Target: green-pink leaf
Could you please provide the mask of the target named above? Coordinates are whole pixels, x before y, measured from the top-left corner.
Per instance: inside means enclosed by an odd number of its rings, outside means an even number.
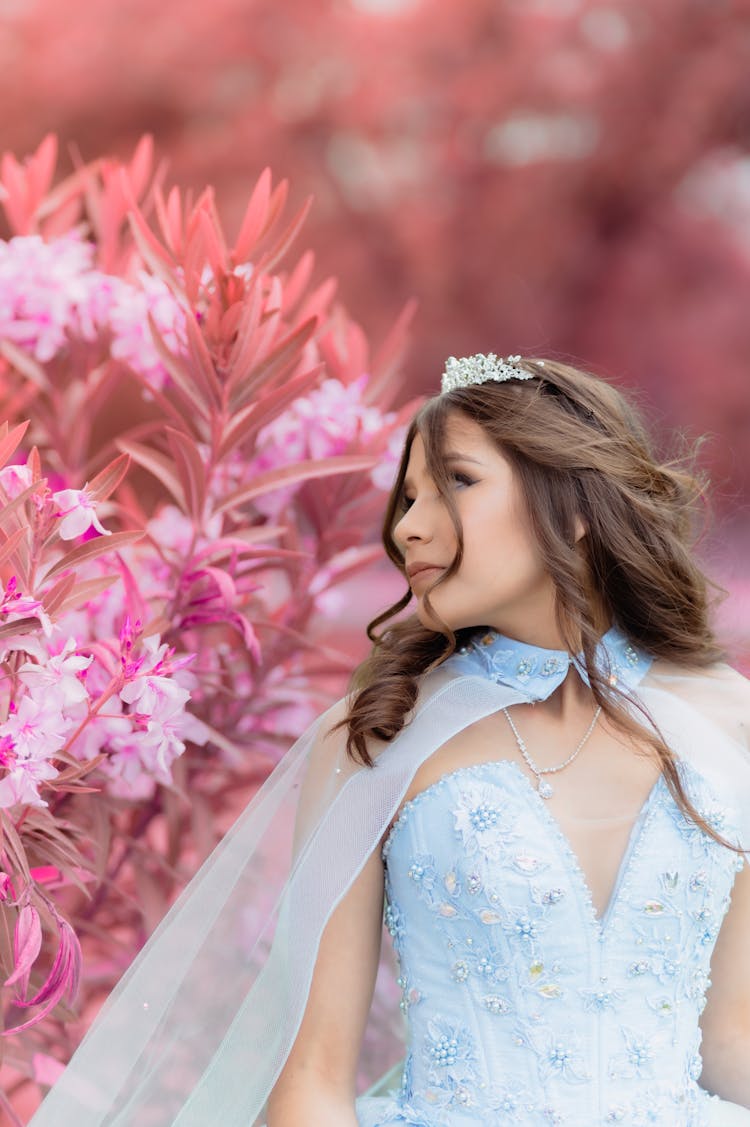
[[[25,421],[9,430],[6,422],[0,431],[0,467],[4,466],[15,451],[20,443],[29,425],[29,421]]]
[[[278,488],[291,485],[308,479],[371,469],[378,464],[378,458],[373,456],[357,455],[349,455],[316,460],[306,460],[287,467],[283,467],[257,475],[252,484],[235,491],[227,497],[216,507],[215,512],[223,512],[243,504],[257,496],[270,492]]]
[[[145,533],[138,531],[123,531],[104,536],[85,542],[67,553],[48,570],[43,577],[43,581],[49,579],[67,569],[74,569],[82,563],[89,561],[109,552],[114,552],[125,546],[141,539]]]
[[[66,612],[84,605],[96,597],[120,579],[119,575],[111,575],[96,578],[77,583],[68,596],[63,600],[58,609],[57,613],[61,615]]]
[[[9,534],[4,542],[0,547],[0,565],[4,563],[15,551],[22,539],[26,537],[29,531],[27,527],[22,527]]]
[[[4,623],[0,625],[0,639],[33,633],[41,629],[41,624],[38,618],[34,617],[25,617],[14,621]]]
[[[119,485],[125,476],[130,465],[130,457],[126,454],[121,454],[113,460],[96,475],[86,487],[86,491],[92,500],[99,501],[106,499]]]
[[[41,601],[46,612],[51,616],[55,614],[62,603],[75,585],[76,577],[74,573],[68,573],[60,578],[42,597]]]
[[[244,408],[235,416],[223,437],[218,452],[219,459],[223,459],[237,446],[246,441],[272,418],[277,417],[289,403],[303,394],[318,381],[323,365],[317,365],[312,369],[284,382],[281,386],[273,390],[261,399],[255,401]]]
[[[166,457],[152,448],[130,440],[118,439],[117,446],[123,451],[130,455],[135,462],[154,475],[172,495],[182,510],[186,510],[186,500],[179,479],[175,473],[172,465]]]
[[[197,522],[202,519],[206,490],[206,468],[196,445],[189,436],[170,427],[165,427],[166,435],[190,514]]]

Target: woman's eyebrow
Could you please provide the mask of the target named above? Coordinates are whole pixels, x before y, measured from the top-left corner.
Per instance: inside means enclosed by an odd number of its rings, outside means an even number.
[[[443,455],[445,461],[458,460],[466,461],[481,465],[481,461],[468,455],[458,452],[449,452]]]
[[[448,452],[443,455],[443,459],[445,462],[456,461],[461,461],[470,462],[479,465],[483,465],[480,460],[459,452]],[[411,488],[412,484],[410,477],[406,477],[402,485],[406,488]]]

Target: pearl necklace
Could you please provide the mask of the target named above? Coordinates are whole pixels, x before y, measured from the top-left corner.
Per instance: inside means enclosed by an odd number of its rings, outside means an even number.
[[[585,735],[571,755],[563,763],[547,768],[540,768],[533,761],[507,709],[502,709],[513,731],[520,751],[526,763],[537,778],[537,790],[541,797],[547,799],[551,797],[554,792],[552,785],[546,780],[541,777],[544,775],[559,772],[574,760],[591,734],[597,721],[602,709],[598,706],[590,725]]]

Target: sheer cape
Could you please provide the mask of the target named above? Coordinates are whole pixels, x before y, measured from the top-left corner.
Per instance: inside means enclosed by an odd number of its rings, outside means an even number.
[[[380,842],[418,767],[448,739],[477,720],[530,698],[520,685],[495,679],[457,654],[421,679],[418,700],[399,736],[371,750],[377,761],[372,769],[353,763],[345,752],[346,728],[329,735],[330,724],[346,715],[346,697],[322,714],[295,743],[184,892],[110,996],[69,1065],[32,1120],[33,1127],[206,1127],[248,1127],[263,1121],[265,1101],[282,1068],[301,1023],[322,932],[332,912]],[[677,756],[693,764],[742,815],[742,846],[750,849],[750,682],[722,662],[699,670],[655,659],[635,686],[623,691],[642,703]],[[630,703],[633,716],[645,724],[642,714]]]

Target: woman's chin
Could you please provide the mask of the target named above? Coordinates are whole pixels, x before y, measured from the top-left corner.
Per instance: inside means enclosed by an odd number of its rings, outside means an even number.
[[[416,610],[416,614],[421,624],[427,629],[431,631],[447,635],[447,628],[454,630],[458,628],[452,620],[450,614],[443,612],[441,608],[435,607],[441,615],[440,619],[435,618],[430,615],[425,608],[422,600],[419,600]],[[433,607],[435,603],[433,599]]]

